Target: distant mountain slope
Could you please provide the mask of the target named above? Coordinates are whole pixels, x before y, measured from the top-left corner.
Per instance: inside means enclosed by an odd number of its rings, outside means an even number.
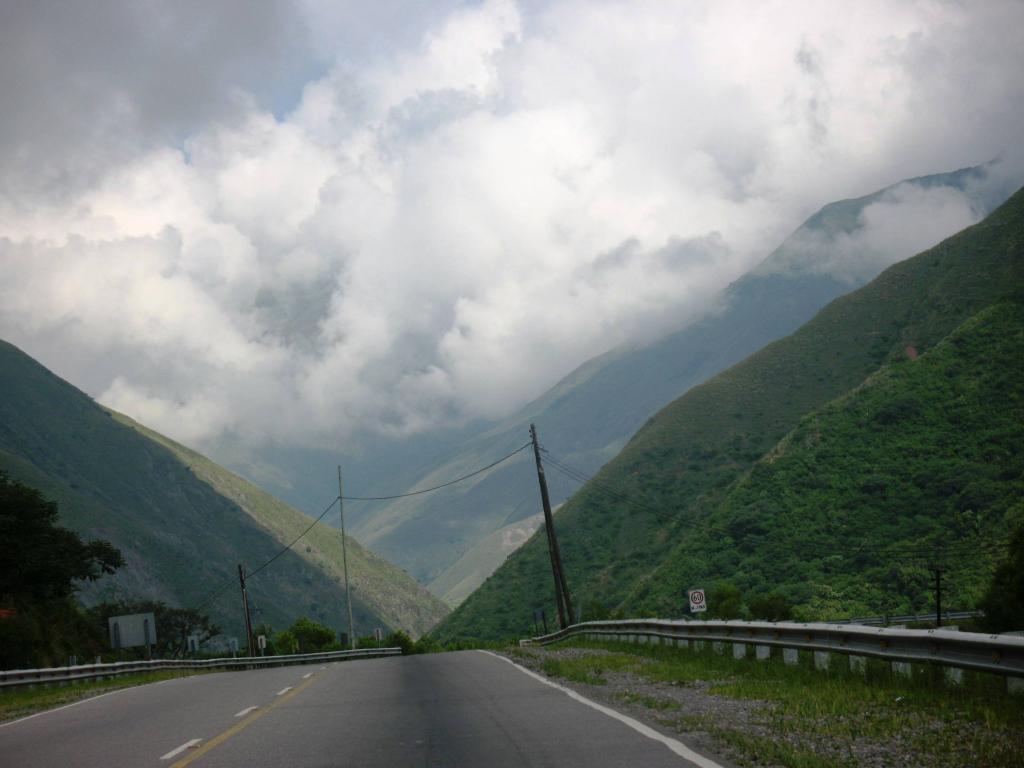
[[[635,610],[641,605],[664,600],[667,591],[677,595],[688,583],[667,583],[658,590],[637,586],[712,514],[730,487],[806,416],[857,386],[887,362],[898,359],[909,345],[926,353],[961,324],[1019,285],[1024,277],[1024,191],[1020,191],[985,220],[924,253],[890,268],[867,286],[834,301],[800,329],[690,391],[659,412],[600,473],[567,503],[557,519],[564,559],[577,605],[594,600]],[[545,545],[536,535],[438,628],[438,637],[512,635],[528,629],[531,608],[553,604]],[[626,504],[607,489],[631,499]],[[704,578],[720,578],[725,574],[705,574]],[[635,590],[636,600],[624,603]]]
[[[254,568],[281,550],[282,541],[310,520],[200,457],[140,427],[131,428],[10,344],[0,341],[0,468],[59,502],[61,523],[88,536],[108,539],[123,551],[128,565],[113,577],[86,586],[80,595],[88,602],[110,598],[152,598],[187,607],[195,606],[224,584],[227,588],[206,610],[233,634],[240,632],[237,563]],[[249,583],[258,621],[263,620],[281,628],[302,614],[341,629],[344,594],[336,580],[336,567],[330,560],[339,556],[335,532],[313,530],[309,552],[287,552]],[[355,572],[354,605],[357,631],[368,632],[376,625],[421,632],[445,612],[445,608],[402,572],[352,543],[350,569]]]
[[[848,394],[807,416],[727,494],[650,577],[643,579],[625,601],[643,611],[664,612],[679,604],[678,585],[725,577],[750,596],[775,592],[819,616],[919,612],[933,608],[931,565],[945,567],[946,606],[976,606],[1014,519],[1024,522],[1024,292],[1019,292],[980,312],[919,359],[904,354]]]
[[[681,394],[771,342],[793,332],[830,301],[871,279],[887,264],[912,254],[874,253],[870,240],[858,237],[865,229],[864,212],[924,191],[965,194],[980,219],[1010,194],[981,167],[909,180],[861,198],[830,203],[809,219],[754,271],[733,283],[713,304],[716,311],[646,347],[617,349],[584,364],[542,397],[502,423],[465,441],[411,486],[425,486],[454,477],[483,460],[493,460],[528,440],[528,423],[536,421],[546,447],[588,475],[594,473],[621,450],[630,436],[655,412]],[[405,568],[453,606],[507,555],[493,547],[492,533],[540,511],[530,459],[523,455],[478,479],[438,496],[404,499],[356,518],[355,531],[364,543]],[[562,478],[551,488],[555,503],[565,500],[577,486]]]
[[[353,593],[371,606],[388,626],[401,628],[418,637],[429,629],[448,611],[447,607],[397,567],[366,549],[350,536],[347,551],[350,580]],[[244,479],[220,466],[198,453],[177,443],[121,414],[111,412],[115,419],[169,449],[201,480],[249,514],[255,522],[284,544],[294,541],[313,522],[309,516],[298,511]],[[318,525],[307,533],[295,550],[300,557],[324,572],[339,585],[343,584],[341,536],[339,531],[325,525]]]

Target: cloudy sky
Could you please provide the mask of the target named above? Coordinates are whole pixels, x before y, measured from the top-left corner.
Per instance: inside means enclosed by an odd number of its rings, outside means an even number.
[[[0,334],[103,402],[192,445],[210,445],[224,435],[312,443],[357,429],[403,435],[472,417],[502,417],[595,353],[674,327],[706,306],[710,294],[753,266],[822,203],[868,193],[903,178],[1000,159],[1019,168],[1024,110],[1024,6],[1018,0],[974,2],[643,2],[391,2],[387,1],[75,2],[4,0],[0,10]],[[973,220],[963,201],[910,197],[915,216],[888,216],[886,231],[905,248],[940,237]]]

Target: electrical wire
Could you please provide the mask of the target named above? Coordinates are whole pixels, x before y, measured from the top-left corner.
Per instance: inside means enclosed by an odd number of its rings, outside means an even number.
[[[346,501],[379,501],[396,499],[419,495],[445,488],[480,474],[508,460],[533,444],[529,442],[494,462],[465,475],[437,486],[396,495],[375,497],[335,497],[313,521],[292,542],[285,546],[258,567],[246,574],[245,578],[251,578],[262,571],[293,547],[318,524],[341,498]],[[221,587],[212,593],[197,606],[194,610],[198,611],[210,604],[226,591],[233,584],[233,579],[228,579]]]
[[[257,568],[247,574],[247,578],[251,578],[260,572],[289,550],[326,516],[327,512],[331,510],[338,501],[338,497],[335,497],[331,502],[315,520],[300,534],[289,544]]]
[[[530,446],[532,442],[528,442],[515,450],[490,464],[460,477],[436,486],[395,495],[363,497],[353,496],[342,496],[343,501],[379,501],[399,499],[429,493],[453,485],[480,474],[506,461]]]

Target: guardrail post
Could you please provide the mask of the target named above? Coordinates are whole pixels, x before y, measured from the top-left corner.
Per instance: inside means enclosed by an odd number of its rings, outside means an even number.
[[[908,678],[912,676],[912,663],[906,662],[895,661],[891,663],[892,670],[894,674]]]
[[[724,653],[724,643],[720,641],[712,641],[712,648],[715,653],[721,655]]]
[[[733,656],[734,659],[742,659],[746,657],[747,653],[747,644],[743,643],[735,642],[732,644]]]
[[[793,666],[799,664],[799,650],[794,648],[783,648],[783,660],[786,665]]]
[[[686,638],[676,638],[676,646],[679,648],[689,649],[690,641]]]
[[[1024,678],[1009,676],[1007,678],[1007,692],[1014,695],[1024,695]]]
[[[944,667],[944,673],[945,679],[948,685],[955,687],[962,686],[964,681],[964,669],[953,667]]]
[[[757,660],[765,661],[771,659],[771,646],[765,645],[758,645],[754,647]]]
[[[830,653],[826,651],[814,651],[814,665],[816,669],[823,671],[828,671],[830,664]]]
[[[849,667],[851,672],[862,674],[866,674],[867,657],[856,655],[849,655]]]

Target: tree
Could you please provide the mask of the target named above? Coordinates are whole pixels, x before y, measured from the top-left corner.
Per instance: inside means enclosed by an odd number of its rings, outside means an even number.
[[[756,598],[750,602],[749,607],[750,614],[753,619],[776,622],[790,620],[794,616],[792,607],[785,598],[776,593]]]
[[[708,614],[711,618],[728,620],[741,618],[742,612],[742,593],[735,585],[725,582],[721,582],[712,589],[708,597]]]
[[[1004,562],[996,568],[989,586],[979,606],[985,614],[982,624],[989,632],[1000,632],[1024,629],[1024,522],[1014,530],[1009,540],[1007,556]]]
[[[10,595],[16,603],[43,601],[68,597],[74,592],[76,581],[98,579],[124,565],[122,554],[106,540],[83,541],[79,535],[57,525],[58,509],[56,503],[45,498],[39,491],[9,479],[5,473],[0,472],[0,549],[3,553],[0,563],[0,595]]]
[[[301,617],[294,622],[289,631],[298,643],[300,652],[305,653],[321,651],[336,642],[335,634],[332,630],[305,617]]]
[[[72,598],[78,580],[93,580],[114,572],[124,561],[119,551],[108,542],[99,540],[83,541],[76,533],[57,526],[58,506],[34,489],[9,479],[5,473],[0,473],[0,607],[13,610],[14,615],[0,618],[0,668],[47,666],[66,662],[69,654],[94,654],[103,651],[104,636]]]

